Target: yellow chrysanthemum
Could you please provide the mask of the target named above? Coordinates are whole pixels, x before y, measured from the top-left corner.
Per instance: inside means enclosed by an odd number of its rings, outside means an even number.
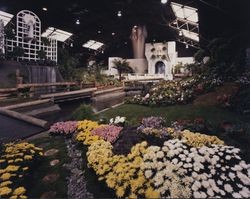
[[[1,180],[5,181],[10,179],[11,175],[10,173],[3,173],[0,177]]]
[[[23,187],[19,187],[14,190],[13,195],[23,195],[26,191],[27,190]]]
[[[10,194],[12,190],[13,189],[11,189],[8,187],[3,187],[1,188],[0,189],[0,196],[6,196]]]
[[[4,187],[9,185],[13,183],[10,181],[5,181],[1,183],[0,182],[0,187]]]

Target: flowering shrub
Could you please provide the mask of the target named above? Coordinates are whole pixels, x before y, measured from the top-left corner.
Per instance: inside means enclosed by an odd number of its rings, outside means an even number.
[[[176,139],[172,140],[166,141],[162,147],[154,146],[148,147],[143,157],[142,169],[146,178],[152,180],[154,189],[160,192],[161,197],[167,197],[176,198],[180,197],[185,198],[189,197],[200,198],[214,197],[239,198],[243,197],[250,198],[250,193],[249,189],[250,183],[250,165],[248,165],[240,158],[239,154],[240,150],[231,146],[213,145],[211,147],[191,148],[181,140]]]
[[[195,96],[196,95],[206,92],[210,91],[212,89],[216,86],[220,85],[223,83],[218,79],[212,78],[200,75],[200,76],[193,77],[188,79],[177,81],[163,81],[154,86],[147,95],[143,97],[144,96],[137,95],[132,98],[127,100],[128,103],[142,104],[147,105],[159,105],[159,104],[163,105],[184,104],[190,102]]]
[[[53,135],[71,135],[76,132],[77,128],[77,122],[75,121],[68,121],[66,122],[58,122],[52,125],[49,130],[49,133]]]
[[[126,117],[124,117],[116,116],[115,118],[111,118],[110,121],[111,126],[112,124],[115,125],[123,125],[126,121]]]
[[[94,143],[88,148],[87,157],[88,161],[88,165],[94,169],[100,180],[105,180],[108,187],[114,189],[116,192],[117,197],[124,197],[128,195],[131,198],[136,198],[140,196],[144,196],[147,198],[159,198],[159,193],[155,191],[150,185],[150,180],[148,181],[143,174],[142,169],[141,171],[140,166],[143,160],[142,158],[144,153],[146,152],[147,143],[143,142],[132,147],[131,152],[127,156],[121,155],[113,155],[112,150],[112,145],[108,142],[101,140]]]
[[[104,125],[97,128],[92,131],[92,135],[94,136],[96,135],[100,137],[106,141],[110,142],[111,143],[115,142],[117,140],[122,129],[122,127],[118,127],[113,125],[108,125],[104,126]]]
[[[96,122],[88,120],[84,120],[79,122],[78,123],[77,129],[79,133],[77,134],[76,139],[77,141],[86,145],[89,145],[96,141],[100,140],[101,139],[100,137],[96,135],[92,135],[92,131],[97,128],[101,126]]]
[[[0,198],[12,198],[10,199],[20,198],[24,199],[28,197],[25,196],[26,190],[23,186],[19,186],[25,177],[27,175],[34,160],[43,155],[41,148],[36,147],[32,144],[26,143],[21,143],[17,144],[12,143],[4,145],[3,153],[0,158]]]

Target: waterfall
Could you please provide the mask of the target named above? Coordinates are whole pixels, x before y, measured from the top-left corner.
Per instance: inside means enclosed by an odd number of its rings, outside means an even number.
[[[43,66],[26,66],[28,67],[29,75],[29,83],[55,83],[56,81],[56,71],[55,67]]]
[[[28,71],[29,75],[29,83],[54,83],[57,81],[56,74],[56,69],[55,67],[43,66],[35,65],[31,65],[33,66],[27,66]],[[40,93],[54,92],[55,90],[55,88],[53,87],[47,87],[45,88],[38,88],[35,90],[35,94],[36,93],[42,94]]]

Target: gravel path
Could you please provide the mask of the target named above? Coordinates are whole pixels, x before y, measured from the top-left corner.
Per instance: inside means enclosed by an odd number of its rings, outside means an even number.
[[[65,142],[67,146],[67,155],[71,158],[71,162],[69,164],[65,164],[65,166],[70,172],[71,170],[70,175],[67,179],[68,183],[68,198],[73,199],[90,199],[94,198],[92,194],[87,191],[86,184],[87,183],[84,174],[82,166],[83,166],[83,160],[81,156],[81,151],[77,149],[76,145],[71,139],[67,139]]]

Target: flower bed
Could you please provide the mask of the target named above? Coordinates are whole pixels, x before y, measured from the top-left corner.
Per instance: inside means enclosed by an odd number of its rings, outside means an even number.
[[[240,158],[239,154],[240,150],[234,147],[218,145],[213,145],[210,147],[190,148],[184,141],[177,140],[170,140],[164,143],[163,147],[153,146],[149,147],[143,158],[143,162],[142,167],[146,178],[153,181],[153,185],[155,190],[160,192],[161,197],[182,198],[192,197],[196,198],[217,197],[236,198],[249,197],[250,193],[249,189],[250,183],[250,172],[249,174],[250,165],[248,165]]]
[[[64,122],[58,122],[54,124],[50,127],[49,132],[52,135],[62,135],[71,136],[76,132],[77,128],[78,122],[74,121],[68,121]]]
[[[181,104],[185,104],[191,101],[197,95],[211,90],[216,86],[221,85],[222,82],[219,80],[204,76],[197,76],[185,80],[175,81],[163,81],[154,86],[146,96],[143,96],[137,95],[132,98],[128,99],[127,102],[130,103],[149,105],[166,105]]]
[[[9,198],[14,199],[19,198],[24,199],[28,197],[25,194],[26,190],[22,184],[25,178],[31,169],[33,162],[41,156],[43,155],[41,148],[36,147],[32,144],[26,143],[19,143],[17,144],[12,143],[4,145],[3,154],[1,155],[0,162],[0,198]]]
[[[107,186],[115,191],[117,197],[142,198],[160,198],[164,197],[179,198],[232,197],[250,197],[250,167],[240,156],[240,149],[229,146],[225,146],[223,141],[215,136],[211,136],[199,133],[195,133],[188,130],[180,130],[164,127],[164,122],[163,118],[157,117],[151,117],[142,119],[141,126],[135,130],[134,134],[140,134],[149,135],[158,139],[163,140],[163,142],[152,142],[150,147],[146,141],[142,141],[133,146],[128,154],[118,155],[114,153],[112,143],[120,139],[119,135],[121,127],[109,125],[100,125],[96,122],[86,120],[79,122],[77,128],[79,133],[76,137],[76,141],[88,146],[87,156],[88,166],[94,170],[99,180],[105,182]]]

